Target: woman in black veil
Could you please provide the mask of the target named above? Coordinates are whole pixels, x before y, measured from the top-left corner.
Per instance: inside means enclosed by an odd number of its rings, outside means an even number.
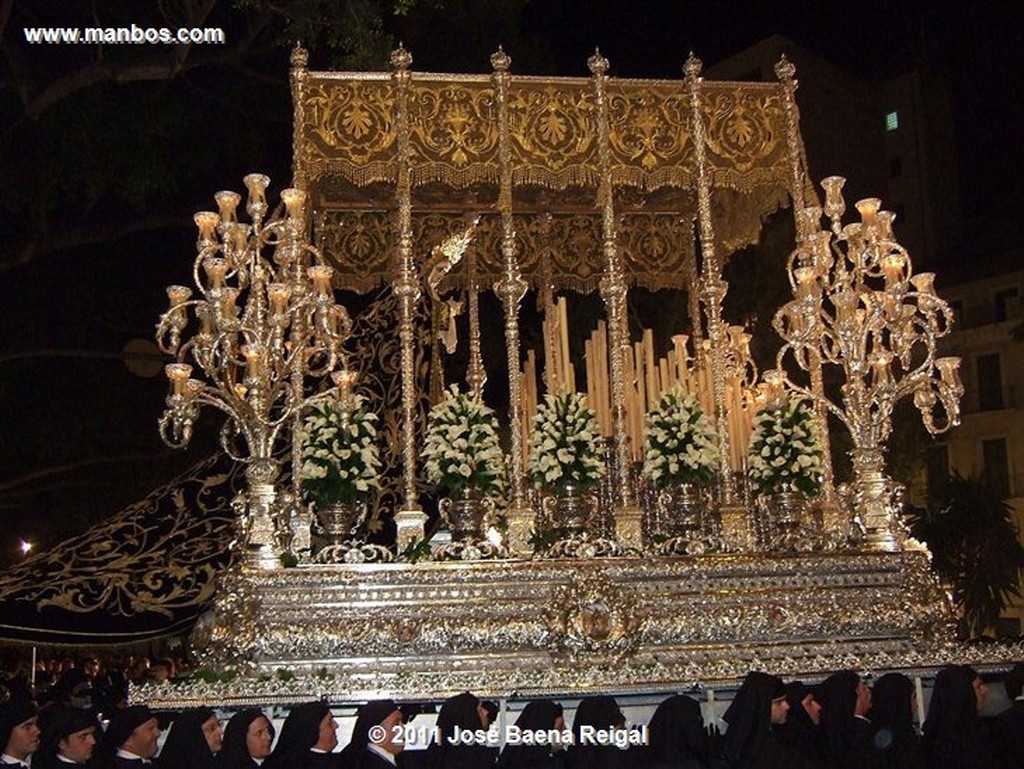
[[[979,716],[979,711],[984,695],[984,686],[977,672],[966,666],[953,665],[943,668],[936,677],[927,717],[923,726],[923,740],[927,764],[933,769],[991,769],[996,766],[989,740]]]
[[[831,765],[837,769],[863,769],[869,762],[873,730],[866,716],[871,704],[870,690],[854,671],[840,671],[829,676],[819,687],[819,701],[822,707],[821,726],[824,737],[826,756]]]
[[[290,711],[284,723],[276,746],[262,765],[263,769],[340,769],[339,755],[333,752],[337,745],[337,724],[328,705],[323,702],[311,702],[297,706]]]
[[[211,708],[201,707],[184,712],[173,720],[169,733],[160,753],[160,764],[163,769],[218,769],[216,755],[221,749],[223,730],[215,713]]]
[[[777,729],[779,739],[785,746],[792,759],[794,769],[824,769],[826,765],[823,738],[819,725],[821,708],[817,701],[815,691],[800,681],[793,681],[785,685],[786,697],[789,707],[786,722]]]
[[[270,754],[275,734],[274,726],[262,711],[256,707],[237,712],[232,716],[224,730],[223,745],[218,757],[218,763],[221,769],[259,769],[261,761]]]
[[[874,684],[872,694],[872,704],[869,716],[874,730],[871,751],[871,769],[926,769],[922,744],[913,724],[913,712],[915,701],[914,683],[906,676],[899,673],[889,673],[879,678]]]
[[[779,678],[757,671],[750,671],[723,717],[728,725],[719,753],[713,765],[727,769],[787,769],[791,766],[784,748],[772,730],[773,724],[785,723],[789,707],[783,682]]]
[[[648,745],[640,765],[654,769],[704,769],[707,765],[709,741],[699,703],[689,697],[678,695],[664,700],[656,709],[648,725]]]
[[[398,706],[392,699],[370,701],[359,708],[350,741],[340,753],[340,761],[342,769],[357,769],[363,759],[371,740],[370,735],[371,728],[383,724],[392,714],[396,714],[394,723],[398,724],[402,723],[400,715],[395,713],[400,710]],[[394,735],[394,726],[384,729],[383,738],[377,740],[378,747],[385,742],[391,743],[391,739]]]
[[[561,769],[564,765],[564,746],[559,741],[551,744],[528,745],[524,744],[507,744],[501,753],[497,765],[498,769]],[[551,700],[533,700],[526,705],[517,720],[515,725],[523,732],[562,732],[565,728],[563,706]]]
[[[474,741],[467,744],[451,744],[456,738],[456,733],[463,733],[467,730],[474,732],[487,729],[487,711],[482,702],[468,691],[444,701],[437,718],[437,732],[435,737],[441,737],[430,744],[427,753],[427,769],[486,769],[494,766],[495,758],[493,749],[485,744],[480,744]]]
[[[581,727],[590,726],[597,730],[625,727],[625,718],[612,696],[595,696],[582,699],[577,707],[572,726],[573,743],[566,752],[566,765],[568,769],[618,769],[626,766],[626,752],[613,745],[587,744],[581,739]]]

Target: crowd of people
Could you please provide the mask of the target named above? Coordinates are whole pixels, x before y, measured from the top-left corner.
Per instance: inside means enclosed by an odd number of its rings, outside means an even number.
[[[980,716],[987,689],[980,676],[968,666],[947,666],[936,675],[925,720],[918,731],[915,684],[900,672],[883,675],[870,686],[853,671],[840,671],[814,687],[755,671],[748,674],[722,717],[722,728],[706,725],[699,701],[679,694],[663,701],[643,727],[629,725],[613,696],[593,696],[580,699],[568,729],[563,706],[544,698],[526,703],[515,722],[516,740],[502,739],[495,724],[496,707],[467,692],[444,701],[430,729],[412,727],[422,706],[402,706],[391,700],[372,701],[359,707],[349,743],[340,751],[336,716],[326,702],[310,702],[291,708],[277,736],[271,718],[259,708],[240,710],[223,723],[215,711],[204,706],[172,715],[163,740],[164,717],[141,704],[109,703],[102,728],[96,707],[81,707],[56,697],[40,708],[27,693],[14,689],[0,706],[1,763],[30,769],[118,769],[302,769],[527,769],[623,769],[642,766],[660,769],[1024,769],[1024,664],[1018,664],[1004,679],[1011,706],[993,718]],[[413,734],[429,737],[423,750],[404,750]],[[637,739],[607,739],[614,734],[631,735]]]

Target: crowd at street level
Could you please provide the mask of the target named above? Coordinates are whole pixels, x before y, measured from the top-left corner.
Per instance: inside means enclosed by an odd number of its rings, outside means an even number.
[[[578,703],[570,730],[560,703],[537,699],[526,704],[515,723],[515,734],[541,736],[499,745],[486,739],[497,709],[467,692],[443,702],[426,750],[403,751],[417,707],[403,707],[391,700],[372,701],[359,708],[350,742],[339,751],[336,717],[326,702],[310,702],[291,708],[278,736],[269,715],[255,708],[238,711],[223,725],[212,708],[196,708],[173,715],[161,748],[162,717],[144,705],[113,704],[103,715],[108,719],[103,729],[96,710],[54,700],[41,707],[17,687],[0,706],[1,763],[30,769],[124,769],[236,769],[419,769],[624,769],[632,766],[687,769],[1003,769],[1024,768],[1024,664],[1018,664],[1004,679],[1011,707],[994,717],[980,717],[987,689],[980,676],[968,666],[949,666],[938,672],[921,732],[915,727],[916,693],[913,681],[899,673],[884,674],[869,687],[854,671],[841,671],[812,687],[752,670],[723,714],[724,731],[706,728],[699,702],[681,694],[664,700],[644,727],[633,730],[642,740],[592,739],[596,736],[628,731],[624,715],[611,696],[586,697]]]

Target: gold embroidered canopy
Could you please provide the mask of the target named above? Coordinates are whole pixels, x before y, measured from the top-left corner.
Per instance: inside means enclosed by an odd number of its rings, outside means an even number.
[[[532,286],[543,280],[556,287],[592,290],[604,268],[599,190],[606,179],[614,191],[619,243],[629,284],[656,288],[686,286],[687,262],[693,258],[700,157],[711,192],[711,218],[718,246],[725,255],[757,240],[763,218],[788,202],[794,179],[790,149],[800,143],[786,106],[786,83],[701,82],[695,96],[683,81],[608,79],[603,93],[608,109],[598,111],[594,78],[512,76],[497,67],[494,75],[446,75],[409,72],[402,84],[406,115],[399,121],[398,76],[387,73],[308,72],[301,57],[292,74],[295,109],[295,182],[313,194],[316,235],[337,269],[337,286],[366,292],[393,275],[395,188],[405,181],[411,189],[413,249],[421,255],[458,226],[465,213],[483,214],[474,241],[478,279],[487,286],[502,276],[501,227],[498,214],[508,206],[515,224],[520,272]],[[703,121],[705,153],[695,152],[693,114]],[[607,123],[608,153],[599,152],[602,114]]]

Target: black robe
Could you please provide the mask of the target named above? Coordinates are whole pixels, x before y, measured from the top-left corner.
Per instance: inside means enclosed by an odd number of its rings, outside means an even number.
[[[930,769],[995,769],[996,764],[989,739],[977,711],[977,698],[972,684],[978,673],[966,666],[948,666],[939,671],[935,681],[927,717],[923,726],[925,754]]]
[[[591,726],[598,730],[604,730],[625,725],[625,719],[615,700],[610,696],[586,697],[580,701],[573,720],[572,731],[574,743],[566,752],[566,765],[568,769],[622,769],[628,765],[627,752],[610,745],[582,744],[580,737],[582,726]]]
[[[897,673],[890,673],[880,677],[873,687],[872,706],[869,714],[873,728],[870,769],[926,769],[922,742],[914,727],[912,710],[914,691],[914,684],[907,676]]]
[[[776,677],[757,671],[750,671],[723,717],[728,726],[712,765],[729,769],[788,769],[789,765],[785,748],[772,729],[771,716],[772,701],[785,693],[782,681]]]
[[[369,702],[359,708],[350,741],[340,753],[340,761],[343,769],[355,769],[363,760],[369,740],[369,732],[372,727],[379,725],[398,709],[398,705],[392,700],[378,700]],[[384,761],[380,756],[370,751],[369,755],[376,761]]]
[[[250,708],[235,713],[228,722],[225,728],[222,748],[216,759],[220,769],[260,769],[260,765],[250,755],[247,743],[248,730],[252,723],[259,718],[267,718],[263,711],[257,708]],[[271,736],[274,732],[271,724]]]
[[[174,719],[160,754],[161,769],[219,769],[216,760],[207,743],[201,727],[216,714],[210,709],[203,707],[183,712]]]
[[[707,765],[709,742],[699,703],[689,697],[678,695],[664,700],[656,709],[648,725],[648,744],[643,752],[640,765],[654,769],[704,769]]]
[[[826,758],[835,769],[863,769],[868,765],[873,732],[870,722],[855,715],[860,677],[852,671],[841,671],[828,677],[820,686],[818,700],[822,707],[821,726],[825,744]]]
[[[286,719],[276,746],[271,754],[264,760],[263,769],[340,769],[341,763],[339,753],[319,753],[312,750],[318,741],[320,724],[330,712],[329,706],[322,702],[304,703],[292,709]]]
[[[496,759],[494,750],[486,745],[474,744],[464,744],[452,745],[449,741],[457,730],[480,730],[484,728],[477,709],[480,700],[468,691],[444,701],[437,718],[437,734],[441,737],[440,741],[435,741],[428,747],[426,759],[429,769],[488,769],[494,766]]]
[[[993,719],[991,726],[991,731],[993,739],[993,746],[1002,769],[1024,769],[1024,700],[1017,699],[1012,703],[1010,708]]]
[[[826,765],[823,736],[819,726],[814,722],[804,706],[804,700],[807,696],[815,693],[798,680],[786,684],[786,698],[789,705],[786,722],[773,730],[784,747],[792,763],[792,769],[826,769]]]
[[[565,746],[560,750],[553,750],[551,745],[520,745],[507,744],[502,751],[497,764],[498,769],[560,769],[564,766]],[[561,705],[551,700],[533,700],[526,705],[516,721],[516,725],[523,732],[547,731],[555,728],[555,722],[564,712]]]

